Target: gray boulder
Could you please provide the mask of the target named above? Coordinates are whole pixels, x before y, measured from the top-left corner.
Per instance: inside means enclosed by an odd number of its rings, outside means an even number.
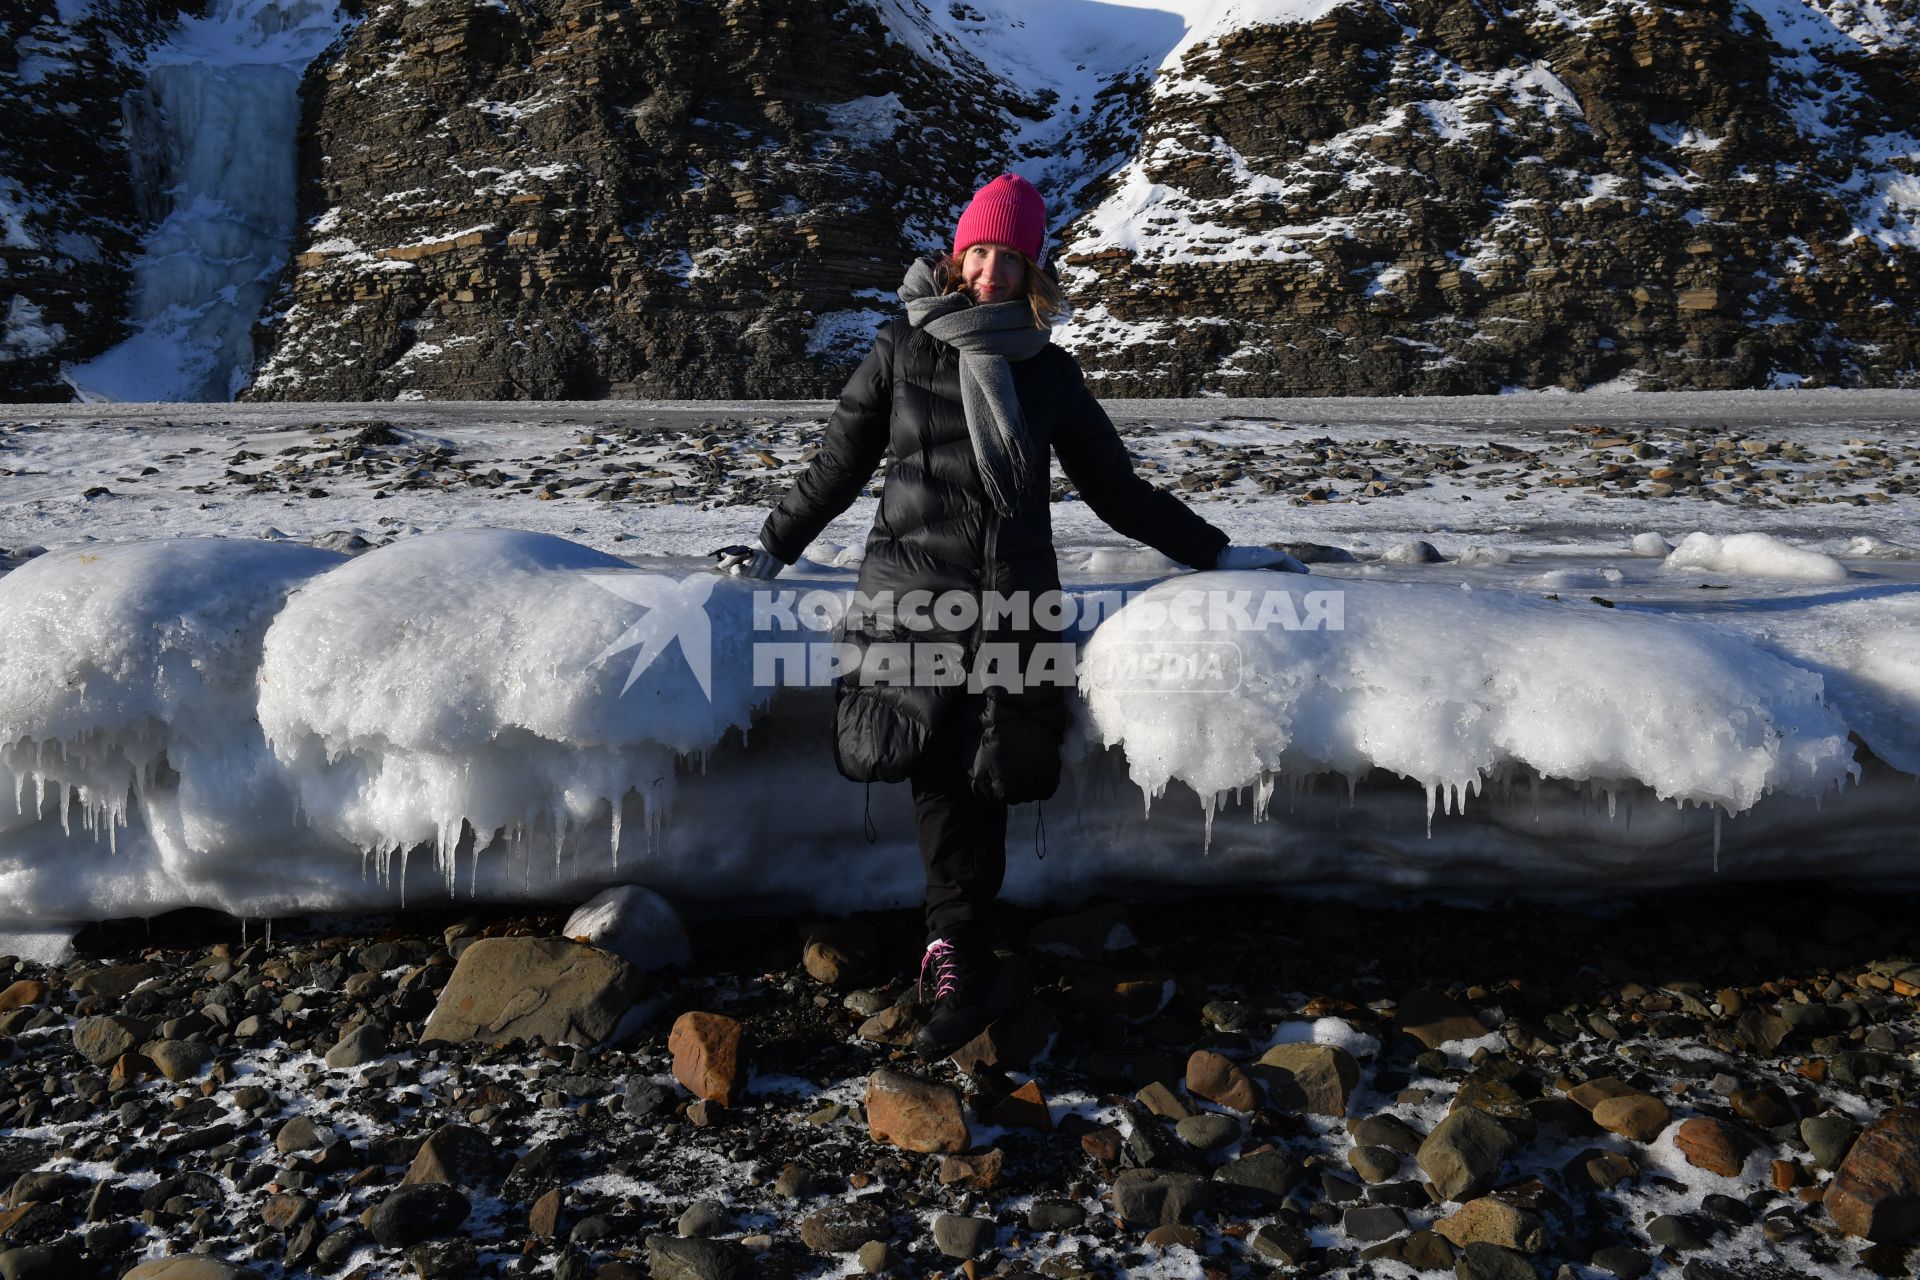
[[[559,938],[521,937],[485,939],[475,942],[462,953],[421,1035],[421,1043],[479,1041],[492,1044],[538,1039],[548,1044],[596,1045],[610,1039],[641,992],[640,977],[629,963],[595,946]]]
[[[1420,1145],[1416,1159],[1445,1201],[1465,1201],[1483,1194],[1492,1186],[1507,1155],[1518,1145],[1514,1135],[1485,1113],[1471,1109],[1461,1109],[1438,1124]]]

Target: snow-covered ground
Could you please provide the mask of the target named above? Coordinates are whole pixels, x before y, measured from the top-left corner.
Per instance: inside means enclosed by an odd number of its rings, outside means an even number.
[[[370,538],[418,530],[497,525],[551,533],[611,552],[695,556],[756,533],[765,506],[798,471],[831,406],[813,402],[618,402],[0,406],[0,549],[132,536],[311,537],[359,528]],[[1264,448],[1276,473],[1324,467],[1327,448],[1356,450],[1354,463],[1398,477],[1410,467],[1435,468],[1403,492],[1371,497],[1363,484],[1332,477],[1330,501],[1310,499],[1310,483],[1268,495],[1249,476],[1191,499],[1237,541],[1318,540],[1378,553],[1410,538],[1429,539],[1450,555],[1474,544],[1552,554],[1615,554],[1638,532],[1770,532],[1833,553],[1860,536],[1920,543],[1920,495],[1858,500],[1880,483],[1848,472],[1859,449],[1885,447],[1905,475],[1920,463],[1920,392],[1814,391],[1368,399],[1107,401],[1145,473],[1165,484],[1218,463],[1202,449]],[[1548,464],[1551,478],[1599,468],[1612,454],[1596,447],[1627,432],[1665,449],[1676,443],[1731,438],[1804,446],[1812,461],[1778,463],[1784,471],[1816,470],[1819,492],[1800,502],[1789,484],[1755,486],[1754,493],[1651,499],[1648,486],[1597,489],[1524,479],[1506,447]],[[1064,546],[1118,545],[1119,540],[1080,503],[1054,507],[1055,540]],[[878,500],[862,496],[826,536],[857,545],[870,525]],[[390,425],[398,438],[361,462],[341,458],[368,423]],[[634,480],[623,499],[607,487],[623,473]],[[505,484],[476,487],[495,468]]]
[[[768,634],[769,599],[705,569],[713,546],[749,540],[819,433],[819,404],[16,406],[0,410],[0,546],[11,552],[0,589],[0,765],[16,803],[0,806],[0,931],[200,903],[257,913],[384,904],[425,894],[550,898],[630,879],[684,898],[847,909],[910,902],[919,891],[905,788],[849,786],[833,771],[825,689],[769,687],[763,646],[823,639],[824,632]],[[1920,791],[1920,500],[1912,496],[1920,397],[1892,392],[1460,400],[1114,403],[1137,463],[1240,542],[1317,543],[1355,553],[1304,578],[1260,573],[1190,575],[1111,534],[1076,497],[1054,504],[1056,540],[1085,658],[1066,783],[1042,813],[1015,811],[1015,848],[1045,839],[1049,858],[1015,857],[1010,893],[1077,897],[1118,882],[1323,884],[1550,892],[1747,874],[1911,878]],[[850,593],[875,499],[866,496],[772,586],[787,605],[834,604]],[[1699,485],[1659,498],[1643,472],[1693,459]],[[1215,593],[1198,626],[1155,604],[1196,589]],[[1182,658],[1210,645],[1226,662],[1204,670]],[[869,797],[878,843],[861,836]]]

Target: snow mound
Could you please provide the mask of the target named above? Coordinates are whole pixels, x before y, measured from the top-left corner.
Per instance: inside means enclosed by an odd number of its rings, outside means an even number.
[[[463,840],[476,856],[502,835],[512,844],[538,838],[558,850],[576,829],[599,817],[610,820],[612,865],[618,868],[621,799],[636,792],[655,827],[673,801],[676,755],[704,752],[753,711],[749,591],[708,571],[680,579],[633,572],[625,562],[560,538],[516,531],[474,530],[415,537],[366,553],[297,592],[265,635],[259,717],[274,753],[293,779],[307,821],[376,856],[383,879],[412,846],[429,842],[451,889]],[[710,654],[710,699],[692,658]],[[686,660],[663,658],[676,645]]]
[[[1908,585],[1861,587],[1843,594],[1848,597],[1790,610],[1766,610],[1741,613],[1721,623],[1823,676],[1826,699],[1879,758],[1904,772],[1920,775],[1920,592]]]
[[[1175,602],[1198,587],[1273,595],[1270,574],[1210,574],[1158,584],[1127,604],[1087,643],[1081,685],[1093,740],[1124,747],[1131,776],[1152,801],[1176,779],[1194,788],[1211,810],[1223,793],[1254,786],[1256,815],[1267,810],[1277,780],[1333,771],[1355,782],[1375,768],[1412,779],[1426,790],[1429,812],[1463,810],[1466,796],[1516,773],[1559,778],[1610,792],[1634,779],[1665,799],[1742,813],[1772,791],[1817,798],[1857,774],[1846,724],[1824,698],[1820,675],[1763,651],[1746,639],[1679,619],[1484,591],[1346,581],[1326,627],[1199,628]],[[1182,656],[1221,651],[1225,663],[1211,668]],[[1304,600],[1291,612],[1304,620],[1311,612]]]
[[[0,783],[13,793],[13,804],[0,803],[0,833],[32,824],[52,809],[65,829],[76,809],[87,830],[103,834],[111,847],[130,810],[161,776],[179,775],[179,787],[165,811],[148,815],[178,851],[204,848],[219,839],[230,815],[270,791],[254,709],[254,681],[264,634],[290,589],[344,559],[334,553],[283,543],[183,539],[74,548],[42,555],[0,579],[0,745]]]
[[[1382,1048],[1379,1038],[1358,1029],[1344,1019],[1328,1016],[1309,1021],[1280,1022],[1266,1044],[1266,1049],[1284,1044],[1305,1043],[1325,1045],[1345,1050],[1357,1058],[1370,1058]]]
[[[1754,532],[1720,536],[1697,532],[1689,534],[1666,559],[1662,568],[1674,572],[1705,572],[1739,576],[1819,582],[1839,582],[1849,577],[1846,568],[1833,557],[1793,546],[1770,534]]]

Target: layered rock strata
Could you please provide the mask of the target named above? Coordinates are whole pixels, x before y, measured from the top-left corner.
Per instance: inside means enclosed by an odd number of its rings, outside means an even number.
[[[1920,281],[1918,59],[1911,17],[1894,9],[1694,0],[1648,5],[1597,0],[1512,6],[1491,19],[1479,6],[1364,1],[1303,24],[1241,28],[1197,49],[1155,86],[1136,151],[1069,234],[1067,281],[1081,311],[1071,339],[1109,395],[1439,394],[1604,384],[1673,389],[1800,385],[1911,385],[1920,374],[1913,310]]]
[[[805,0],[757,0],[724,6],[650,0],[627,7],[594,0],[533,0],[500,6],[393,0],[373,4],[338,58],[314,73],[302,157],[311,235],[259,340],[271,353],[249,394],[259,398],[759,397],[828,394],[885,318],[903,266],[902,239],[931,241],[953,217],[953,202],[992,166],[1012,112],[1038,109],[984,75],[964,81],[893,39],[878,10],[855,4],[830,15]]]

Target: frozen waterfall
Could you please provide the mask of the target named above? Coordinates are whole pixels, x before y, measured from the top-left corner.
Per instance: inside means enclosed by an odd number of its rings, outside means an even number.
[[[67,369],[67,377],[84,399],[151,401],[225,401],[246,384],[252,364],[251,330],[290,248],[295,219],[296,137],[300,116],[299,87],[306,65],[338,37],[348,21],[334,0],[213,0],[205,17],[184,17],[170,40],[148,51],[146,84],[128,95],[124,110],[136,195],[154,226],[134,264],[129,338],[91,362]]]

